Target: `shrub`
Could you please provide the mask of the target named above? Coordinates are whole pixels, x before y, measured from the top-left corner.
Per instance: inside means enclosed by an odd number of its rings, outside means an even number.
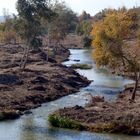
[[[83,125],[78,122],[72,120],[62,117],[58,116],[60,115],[54,114],[49,116],[49,121],[52,126],[62,128],[67,128],[72,129],[83,130],[84,129]]]

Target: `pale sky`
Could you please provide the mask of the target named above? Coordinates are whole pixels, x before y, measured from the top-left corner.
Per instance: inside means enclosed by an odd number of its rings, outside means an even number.
[[[85,10],[90,13],[92,14],[90,15],[94,15],[101,10],[105,8],[116,8],[120,7],[125,6],[129,8],[135,6],[140,6],[140,0],[62,0],[65,1],[69,6],[70,7],[75,11],[75,12],[80,13],[84,10]],[[15,6],[15,4],[17,0],[0,0],[0,15],[2,15],[3,8],[5,8],[9,10],[9,13],[16,13]]]

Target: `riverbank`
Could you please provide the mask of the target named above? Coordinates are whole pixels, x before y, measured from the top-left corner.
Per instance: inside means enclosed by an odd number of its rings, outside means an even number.
[[[138,93],[137,93],[135,102],[130,102],[131,95],[129,91],[125,91],[127,92],[120,94],[116,100],[117,101],[112,102],[108,102],[103,100],[103,98],[92,97],[92,102],[85,107],[77,106],[71,108],[67,108],[61,109],[55,112],[54,114],[50,115],[49,120],[50,122],[53,126],[66,128],[91,131],[92,132],[103,132],[116,133],[120,133],[132,135],[140,135],[140,94]],[[70,123],[68,126],[66,122]]]
[[[1,46],[0,51],[1,56],[0,61],[1,59],[0,69],[1,67],[0,76],[0,120],[17,118],[18,117],[27,110],[41,106],[42,103],[48,102],[70,94],[77,92],[82,87],[86,86],[91,82],[85,78],[81,76],[76,72],[72,69],[62,65],[61,64],[62,61],[67,60],[70,54],[69,50],[63,48],[59,48],[55,51],[44,48],[44,51],[38,50],[31,50],[29,56],[26,69],[22,73],[19,69],[19,67],[23,51],[22,46],[16,45],[4,45],[6,46]],[[45,51],[49,53],[49,58],[47,63],[46,61],[46,55]]]

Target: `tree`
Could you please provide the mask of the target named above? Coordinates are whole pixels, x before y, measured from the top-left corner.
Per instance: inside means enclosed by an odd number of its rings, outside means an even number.
[[[82,21],[91,19],[91,15],[89,14],[85,11],[83,11],[79,18],[79,21],[82,22]]]
[[[82,35],[86,36],[90,35],[90,33],[92,30],[92,21],[90,20],[87,20],[83,21],[77,25],[76,32],[78,35]]]
[[[56,16],[48,23],[49,25],[49,33],[48,33],[50,38],[56,42],[56,45],[60,43],[60,41],[64,39],[68,33],[73,32],[75,31],[78,20],[76,15],[71,9],[67,7],[65,3],[61,3],[57,2],[52,6],[52,10],[56,13]]]
[[[24,69],[26,65],[26,61],[27,63],[30,48],[35,47],[39,47],[42,45],[42,41],[40,37],[42,35],[42,31],[41,20],[42,18],[49,19],[53,14],[53,13],[48,7],[48,1],[50,0],[18,0],[17,3],[18,18],[17,23],[17,31],[20,36],[25,42],[25,49],[24,54],[21,65],[21,69],[25,70]]]
[[[85,20],[83,21],[78,24],[77,23],[76,33],[84,38],[82,39],[83,41],[84,47],[91,47],[92,38],[90,34],[92,30],[92,21],[90,20]]]
[[[92,44],[95,50],[93,55],[98,67],[103,66],[107,66],[115,70],[119,70],[120,72],[125,71],[132,73],[133,73],[135,81],[135,86],[133,90],[132,96],[132,100],[136,99],[135,98],[137,88],[139,79],[140,77],[140,58],[138,50],[140,50],[139,45],[131,46],[127,43],[126,39],[131,38],[132,32],[133,34],[137,26],[137,16],[135,13],[124,11],[115,11],[106,15],[106,17],[102,20],[101,20],[94,24],[94,27],[91,34],[92,34],[94,39]]]

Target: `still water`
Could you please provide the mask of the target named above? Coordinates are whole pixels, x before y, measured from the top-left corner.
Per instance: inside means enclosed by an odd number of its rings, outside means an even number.
[[[64,129],[60,129],[51,127],[48,122],[48,115],[56,110],[60,108],[69,107],[73,106],[78,105],[84,106],[88,101],[90,96],[86,93],[91,93],[94,95],[100,95],[104,96],[108,100],[114,100],[117,95],[117,94],[123,90],[125,84],[133,82],[133,81],[116,76],[110,74],[108,70],[107,69],[103,69],[97,70],[94,62],[91,56],[91,51],[87,50],[69,50],[71,51],[71,55],[68,62],[62,63],[68,66],[72,64],[79,63],[87,63],[93,65],[93,68],[90,70],[77,70],[79,73],[85,76],[89,79],[94,81],[88,87],[84,88],[81,89],[78,93],[64,97],[55,101],[54,101],[44,104],[40,107],[36,109],[31,110],[32,114],[25,115],[23,116],[19,119],[12,121],[6,121],[0,122],[0,140],[140,140],[140,137],[134,137],[123,135],[101,134],[86,132],[82,132]],[[81,60],[78,62],[74,61],[76,60]]]

